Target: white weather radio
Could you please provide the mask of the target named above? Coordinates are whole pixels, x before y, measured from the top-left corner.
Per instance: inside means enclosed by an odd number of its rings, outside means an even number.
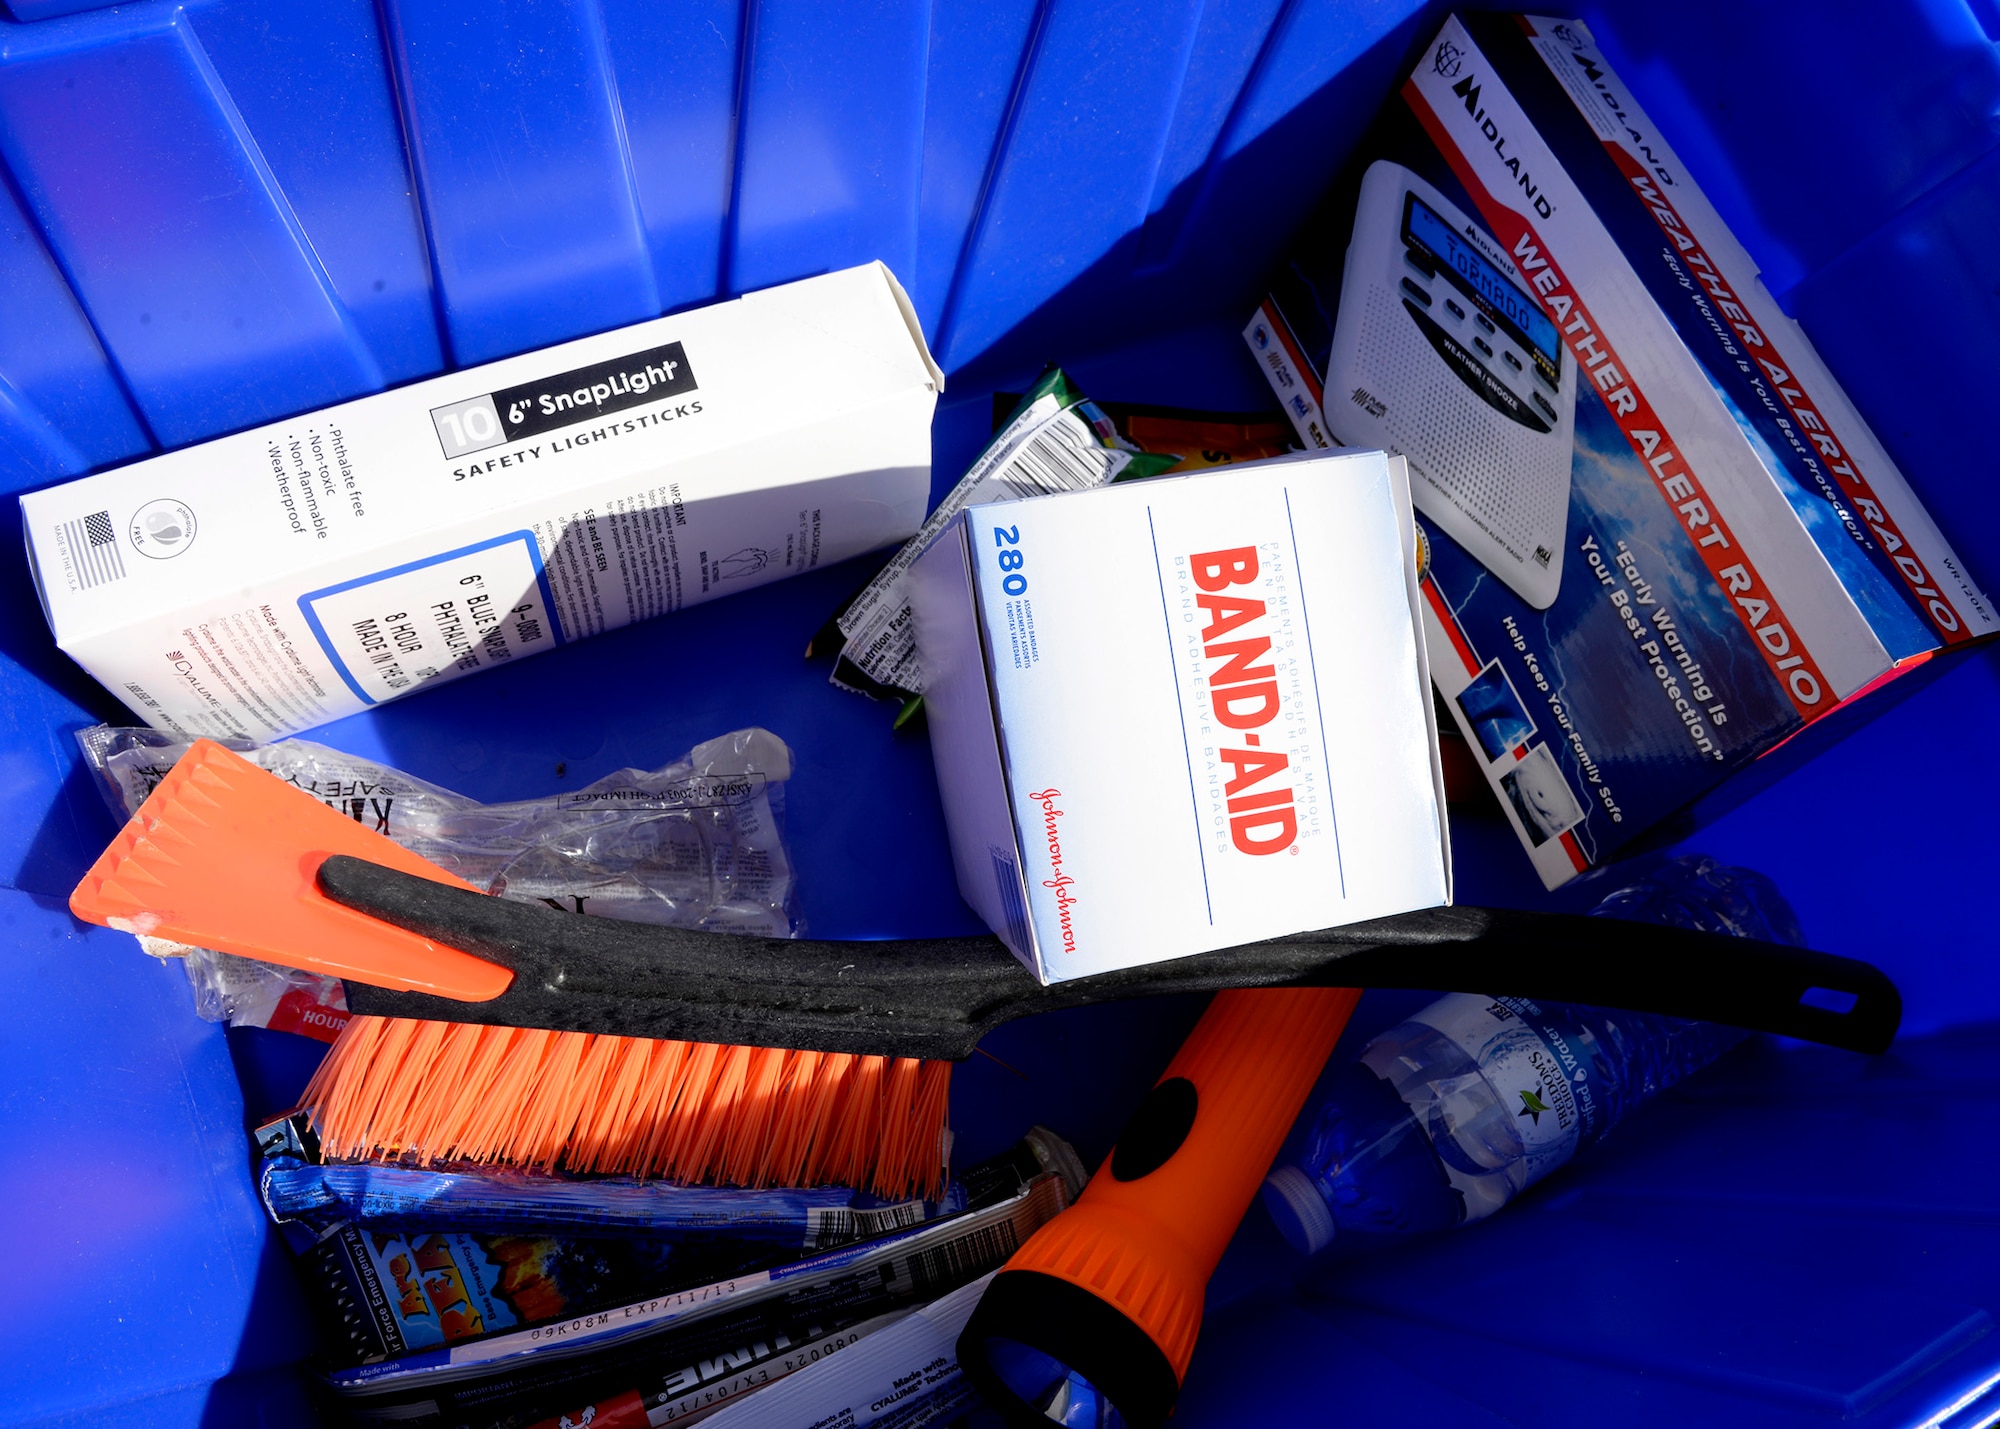
[[[1345,257],[1340,305],[1325,381],[1327,421],[1346,444],[1382,447],[1408,458],[1417,508],[1537,610],[1551,606],[1560,585],[1574,440],[1575,378],[1555,328],[1525,287],[1503,251],[1439,192],[1402,165],[1378,160],[1363,176],[1352,239]]]

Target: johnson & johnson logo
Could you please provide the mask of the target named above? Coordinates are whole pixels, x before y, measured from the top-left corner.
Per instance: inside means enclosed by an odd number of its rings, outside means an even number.
[[[1065,813],[1055,805],[1062,791],[1052,787],[1042,791],[1031,791],[1028,797],[1042,807],[1047,852],[1051,876],[1042,880],[1042,885],[1054,892],[1063,952],[1073,955],[1076,950],[1075,936],[1070,909],[1078,900],[1069,892],[1077,881],[1064,871],[1064,862],[1057,822]]]

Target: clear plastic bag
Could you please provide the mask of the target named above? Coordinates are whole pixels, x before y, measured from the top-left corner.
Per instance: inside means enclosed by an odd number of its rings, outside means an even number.
[[[804,928],[795,911],[795,874],[782,832],[783,787],[793,767],[789,747],[768,731],[751,727],[707,741],[679,760],[653,771],[621,770],[579,789],[503,804],[482,804],[391,768],[295,738],[264,746],[230,741],[230,746],[260,766],[490,893],[581,914],[773,937],[797,937]],[[237,1025],[273,1026],[330,1039],[347,1017],[338,980],[146,938],[149,953],[184,957],[200,1016]],[[189,746],[187,742],[153,729],[98,726],[78,732],[79,745],[118,819],[134,812]]]
[[[201,948],[142,938],[147,950],[160,956],[180,956],[193,992],[196,1014],[207,1021],[293,1032],[331,1043],[351,1017],[340,979]]]

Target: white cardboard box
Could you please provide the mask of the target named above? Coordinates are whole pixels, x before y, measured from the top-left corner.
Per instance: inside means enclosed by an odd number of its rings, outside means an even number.
[[[150,724],[177,732],[269,740],[507,660],[902,541],[920,525],[929,496],[930,418],[943,382],[902,289],[880,263],[833,273],[366,397],[21,497],[30,562],[56,643]]]
[[[969,509],[911,571],[929,727],[961,894],[1044,983],[1450,902],[1449,848],[1420,614],[1407,475],[1401,461],[1373,452],[1286,459]]]

